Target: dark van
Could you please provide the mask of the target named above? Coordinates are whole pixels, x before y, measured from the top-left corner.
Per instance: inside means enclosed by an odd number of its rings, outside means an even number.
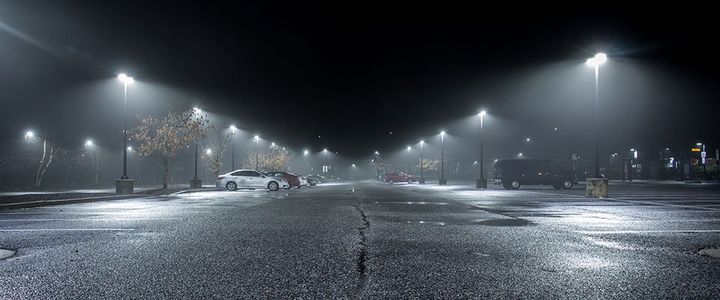
[[[494,180],[495,184],[500,184],[506,189],[517,189],[522,185],[551,185],[556,189],[570,189],[577,183],[577,179],[571,171],[563,169],[557,162],[545,159],[504,159],[495,162],[495,176]]]

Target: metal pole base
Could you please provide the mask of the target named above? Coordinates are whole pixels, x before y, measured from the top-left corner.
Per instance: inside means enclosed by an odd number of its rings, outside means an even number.
[[[194,178],[190,180],[190,188],[193,189],[198,189],[202,188],[202,180],[200,179]]]
[[[425,179],[420,179],[419,182],[421,184],[425,184]]]
[[[447,179],[440,179],[439,181],[439,185],[447,185]]]
[[[476,179],[476,188],[481,189],[486,189],[487,187],[487,182],[486,178],[480,178]]]
[[[120,179],[116,180],[116,194],[120,195],[133,194],[134,192],[134,181],[131,179]]]

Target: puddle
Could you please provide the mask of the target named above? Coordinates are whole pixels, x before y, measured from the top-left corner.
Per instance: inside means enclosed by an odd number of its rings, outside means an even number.
[[[14,254],[15,256],[15,251],[4,249],[0,249],[0,260],[2,260],[13,256]]]
[[[720,248],[711,248],[707,249],[703,249],[699,251],[699,254],[713,258],[717,259],[720,258]]]
[[[512,227],[517,227],[534,225],[534,223],[530,221],[522,219],[493,219],[489,220],[485,220],[475,223],[479,225],[489,226]]]

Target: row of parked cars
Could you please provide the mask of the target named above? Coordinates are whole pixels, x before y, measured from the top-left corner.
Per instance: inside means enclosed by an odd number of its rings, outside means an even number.
[[[240,189],[267,189],[271,191],[276,191],[280,189],[285,189],[307,187],[311,187],[323,182],[325,182],[325,177],[318,175],[301,176],[296,174],[283,171],[262,172],[250,169],[240,169],[218,176],[216,186],[222,188],[232,191]]]
[[[571,189],[578,181],[574,173],[570,170],[562,168],[558,162],[546,159],[504,159],[497,161],[494,165],[494,175],[492,181],[494,184],[499,185],[506,189],[519,189],[521,185],[550,185],[557,189]],[[384,174],[383,181],[390,184],[403,182],[413,183],[414,179],[412,176],[402,172],[393,172]]]

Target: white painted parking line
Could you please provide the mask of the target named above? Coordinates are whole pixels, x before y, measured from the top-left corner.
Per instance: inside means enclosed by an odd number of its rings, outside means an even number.
[[[630,200],[621,199],[613,198],[606,198],[604,199],[629,203],[640,204],[645,204],[650,205],[670,207],[678,208],[704,209],[705,210],[720,211],[720,208],[705,207],[698,205],[689,205],[671,204],[667,203],[650,201]]]
[[[17,219],[0,219],[0,222],[8,222],[29,221],[142,221],[151,220],[149,221],[156,220],[178,220],[183,218],[165,218],[159,217],[161,218],[39,218]]]
[[[373,204],[394,204],[413,205],[448,205],[448,203],[444,202],[425,202],[419,201],[421,202],[415,202],[410,201],[406,202],[376,202]]]
[[[595,234],[603,235],[606,234],[632,234],[655,233],[720,233],[720,230],[713,230],[691,229],[686,229],[682,230],[629,230],[607,231],[573,231],[577,233],[592,235]]]
[[[62,229],[56,228],[34,228],[32,229],[0,229],[0,232],[23,232],[46,231],[133,231],[136,229],[120,228],[66,228]]]

